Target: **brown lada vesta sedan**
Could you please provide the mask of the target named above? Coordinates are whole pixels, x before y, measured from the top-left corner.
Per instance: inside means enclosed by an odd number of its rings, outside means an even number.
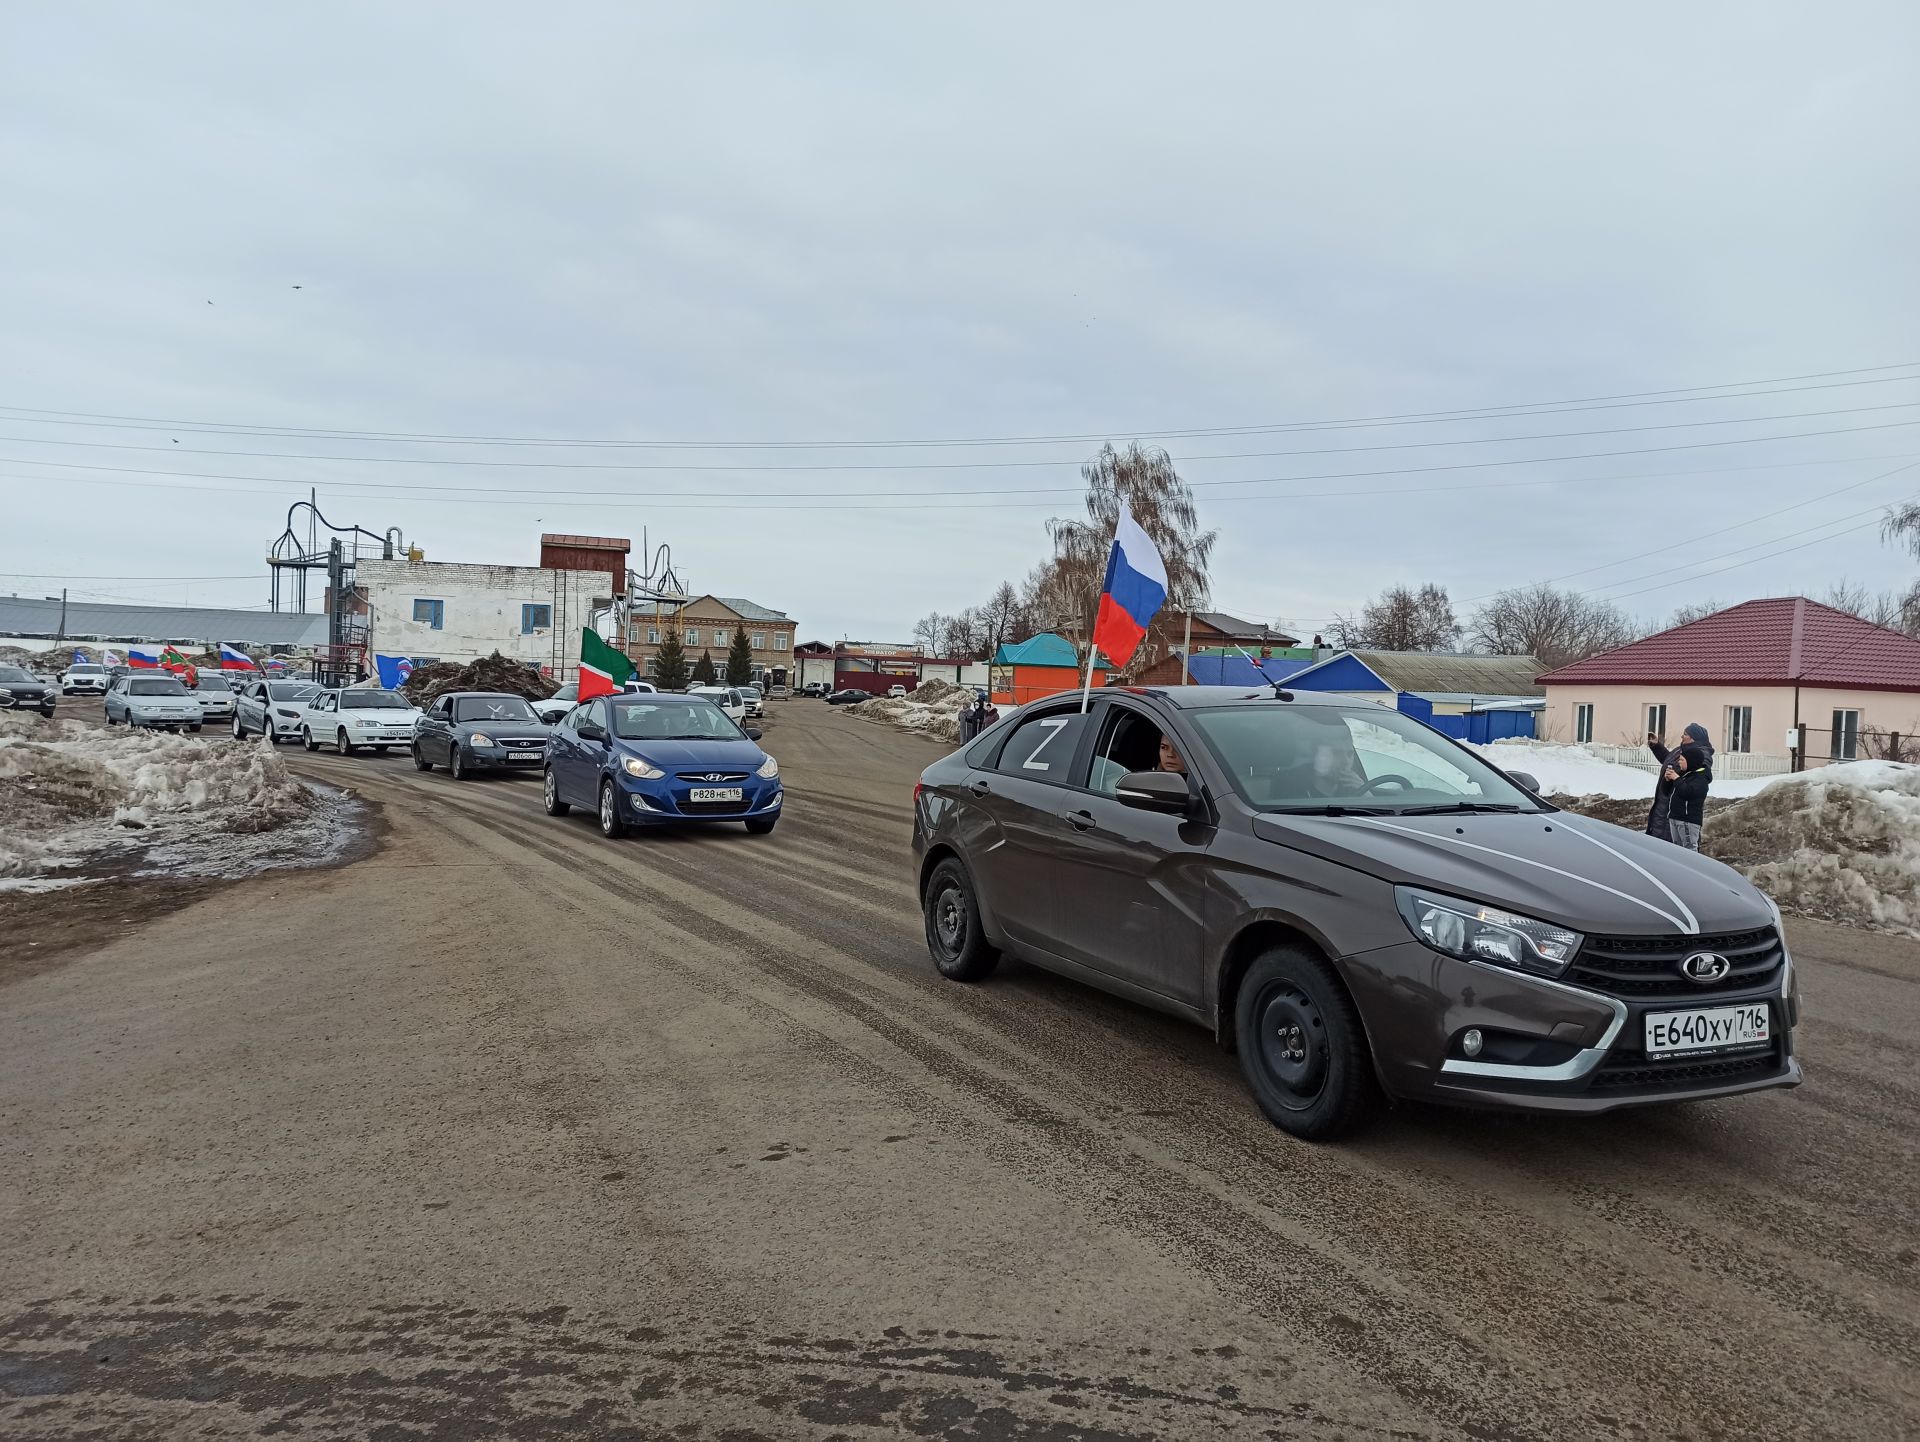
[[[1085,715],[1078,695],[1029,705],[926,771],[916,791],[914,844],[928,945],[939,971],[959,982],[986,978],[1004,952],[1199,1022],[1237,1050],[1251,1091],[1271,1121],[1300,1137],[1329,1138],[1358,1123],[1378,1096],[1578,1114],[1798,1084],[1791,1044],[1799,1001],[1778,909],[1729,867],[1684,849],[1546,805],[1525,773],[1506,774],[1420,721],[1372,703],[1261,688],[1180,687],[1099,691]]]

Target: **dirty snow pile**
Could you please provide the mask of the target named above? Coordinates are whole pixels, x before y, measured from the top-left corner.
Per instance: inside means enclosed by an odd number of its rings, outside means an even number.
[[[952,745],[958,745],[960,714],[974,701],[975,689],[931,678],[923,682],[905,698],[877,697],[848,707],[852,714],[863,719],[895,725]]]
[[[1920,767],[1871,761],[1833,765],[1777,780],[1752,797],[1735,802],[1708,820],[1702,849],[1738,868],[1787,910],[1837,922],[1920,937]]]
[[[180,870],[208,874],[200,853],[229,852],[219,872],[232,871],[237,854],[259,849],[259,833],[308,830],[330,806],[320,793],[293,778],[270,747],[134,730],[104,730],[69,721],[50,722],[38,716],[0,713],[0,845],[0,889],[41,890],[58,881],[48,873],[84,867],[87,861],[135,849]]]
[[[450,691],[502,692],[519,695],[530,701],[544,700],[552,697],[559,688],[556,682],[541,674],[537,666],[505,657],[497,651],[472,663],[436,662],[415,669],[401,688],[402,694],[417,707],[424,708],[440,695]]]

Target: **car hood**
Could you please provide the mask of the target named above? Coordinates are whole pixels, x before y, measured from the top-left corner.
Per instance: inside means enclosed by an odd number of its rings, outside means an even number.
[[[379,708],[348,707],[341,710],[336,714],[359,721],[401,725],[410,724],[419,713],[415,710],[405,710],[387,707]],[[476,725],[480,723],[462,723]]]
[[[1744,930],[1770,923],[1772,914],[1762,894],[1730,867],[1675,845],[1605,823],[1564,812],[1554,813],[1357,817],[1256,816],[1252,829],[1263,838],[1354,868],[1393,883],[1418,886],[1511,909],[1586,933],[1671,936]]]
[[[453,729],[466,736],[478,732],[507,737],[547,737],[552,727],[535,719],[518,720],[463,721],[452,723]]]
[[[754,742],[743,737],[736,740],[619,740],[614,747],[619,755],[641,757],[662,770],[675,771],[708,769],[753,772],[764,762],[765,754]]]

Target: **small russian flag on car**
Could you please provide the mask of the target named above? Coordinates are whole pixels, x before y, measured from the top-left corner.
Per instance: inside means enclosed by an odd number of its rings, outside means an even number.
[[[243,650],[229,643],[220,643],[218,647],[219,666],[221,670],[253,670],[257,669],[251,658]]]

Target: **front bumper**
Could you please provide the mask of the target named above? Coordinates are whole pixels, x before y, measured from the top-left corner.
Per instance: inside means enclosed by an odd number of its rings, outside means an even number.
[[[197,713],[191,715],[163,714],[130,710],[127,715],[127,724],[132,727],[151,729],[180,730],[202,726],[204,722],[203,717]]]
[[[1449,1104],[1591,1115],[1637,1105],[1715,1097],[1799,1084],[1803,1075],[1791,1048],[1798,1007],[1778,974],[1759,986],[1688,996],[1619,997],[1486,964],[1461,961],[1411,941],[1345,959],[1356,988],[1382,1082],[1394,1096]],[[1647,1013],[1762,1002],[1770,1008],[1770,1040],[1764,1047],[1652,1060],[1643,1051]],[[1488,1043],[1478,1059],[1465,1058],[1459,1040],[1469,1027],[1481,1030]]]
[[[67,695],[86,694],[103,695],[108,687],[103,683],[88,681],[78,681],[69,683],[61,683],[61,693]]]
[[[540,774],[545,755],[545,746],[514,747],[498,744],[491,747],[474,747],[463,739],[459,744],[463,763],[477,770],[494,770],[517,773]],[[377,744],[370,741],[362,742],[356,738],[356,744]]]
[[[629,825],[652,825],[742,821],[777,815],[785,798],[779,779],[763,779],[753,775],[727,785],[739,785],[744,795],[739,803],[693,803],[690,799],[691,784],[674,775],[649,781],[632,778],[622,771],[617,778],[624,816]]]

